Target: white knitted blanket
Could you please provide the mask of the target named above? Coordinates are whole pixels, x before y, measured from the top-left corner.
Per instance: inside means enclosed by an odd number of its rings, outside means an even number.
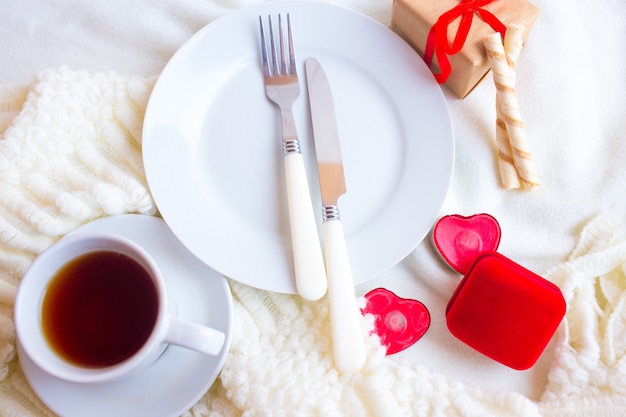
[[[369,338],[369,359],[363,372],[342,376],[333,368],[328,330],[328,310],[325,302],[306,302],[297,296],[267,293],[230,281],[235,303],[234,332],[231,349],[222,372],[212,389],[186,414],[190,416],[392,416],[626,416],[626,238],[617,218],[601,214],[586,225],[568,261],[547,271],[543,276],[557,283],[563,290],[570,309],[556,337],[546,390],[538,402],[515,392],[483,388],[392,357],[386,357],[376,338]],[[146,184],[141,157],[141,127],[145,108],[154,80],[74,71],[65,68],[41,72],[31,87],[5,87],[0,90],[0,416],[52,415],[31,391],[17,362],[12,312],[14,298],[21,276],[37,254],[70,231],[91,220],[120,213],[157,214]]]

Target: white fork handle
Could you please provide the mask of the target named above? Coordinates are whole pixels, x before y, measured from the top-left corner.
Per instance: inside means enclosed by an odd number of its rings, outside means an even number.
[[[293,255],[295,271],[296,287],[299,294],[307,300],[317,300],[323,297],[327,290],[327,279],[317,227],[306,175],[303,157],[301,153],[289,153],[284,156],[284,161],[291,233]]]
[[[366,362],[366,356],[364,342],[361,327],[361,314],[357,305],[350,265],[345,241],[345,237],[341,220],[335,219],[324,222],[324,241],[326,265],[328,277],[328,291],[332,332],[332,337],[335,365],[341,372],[354,372],[360,370]]]

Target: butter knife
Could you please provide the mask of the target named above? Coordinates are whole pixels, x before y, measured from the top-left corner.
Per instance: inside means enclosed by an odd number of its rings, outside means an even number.
[[[336,367],[343,372],[354,372],[362,368],[366,360],[365,348],[361,326],[361,314],[357,305],[351,269],[347,250],[343,226],[339,213],[338,200],[346,191],[346,187],[340,143],[336,123],[332,93],[324,70],[315,58],[310,58],[305,61],[306,74],[318,169],[323,210],[324,251],[328,283],[328,294],[332,331],[333,353]]]

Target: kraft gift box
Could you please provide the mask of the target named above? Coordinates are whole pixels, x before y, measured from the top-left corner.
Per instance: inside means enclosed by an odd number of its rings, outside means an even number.
[[[439,33],[447,33],[448,46],[454,45],[456,36],[461,35],[456,41],[463,43],[459,52],[447,56],[452,70],[444,83],[458,98],[464,98],[482,81],[490,69],[482,41],[484,37],[497,30],[492,26],[503,28],[511,24],[518,24],[524,26],[523,41],[525,42],[539,14],[539,9],[528,1],[523,0],[394,0],[392,7],[391,29],[404,39],[408,43],[423,57],[427,48],[427,40],[434,25]],[[440,47],[434,51],[430,67],[434,74],[441,74],[441,66],[437,59],[442,52]],[[462,42],[464,28],[469,27],[466,40]],[[489,25],[492,15],[499,24]],[[444,41],[446,35],[441,35]]]

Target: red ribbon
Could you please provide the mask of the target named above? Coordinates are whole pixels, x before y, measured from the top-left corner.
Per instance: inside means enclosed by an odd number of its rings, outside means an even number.
[[[481,8],[495,0],[462,0],[458,5],[440,16],[429,32],[424,53],[424,61],[430,69],[432,63],[433,55],[436,55],[441,72],[434,75],[437,81],[442,85],[448,78],[452,69],[448,57],[457,53],[461,50],[465,42],[472,23],[474,14],[476,14],[486,23],[503,37],[507,28],[493,13]],[[451,44],[449,44],[447,34],[449,25],[458,18],[461,19],[457,32]]]

